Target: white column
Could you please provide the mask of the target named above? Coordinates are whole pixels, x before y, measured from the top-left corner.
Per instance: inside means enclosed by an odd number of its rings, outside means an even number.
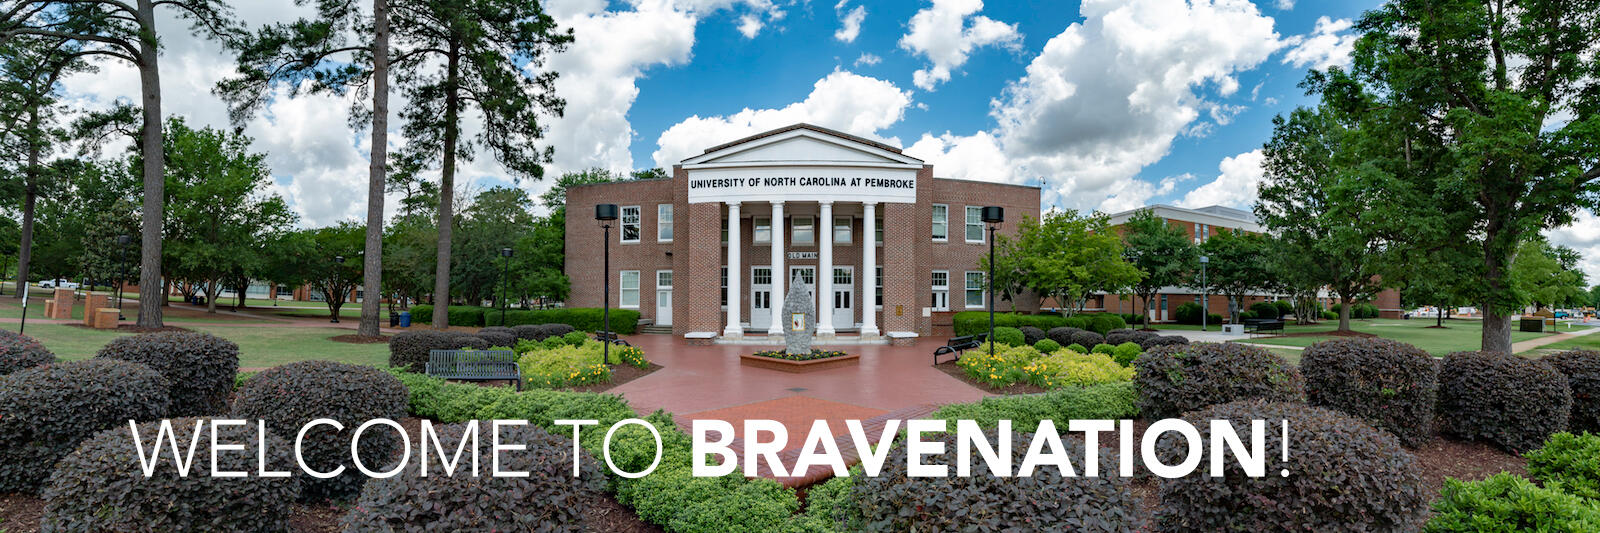
[[[785,259],[784,202],[780,200],[771,202],[772,213],[770,222],[771,238],[772,301],[776,302],[769,313],[771,317],[768,336],[783,335],[783,325],[788,318],[783,316],[782,309],[786,295],[785,288],[788,280]]]
[[[741,294],[740,282],[742,275],[740,216],[740,204],[737,202],[727,203],[728,209],[729,242],[727,246],[728,288],[727,323],[723,332],[724,337],[738,338],[742,337],[743,331],[741,324]]]
[[[876,322],[876,304],[875,291],[877,283],[876,266],[876,248],[875,235],[876,229],[875,212],[876,202],[866,202],[864,206],[864,230],[861,237],[863,274],[861,278],[863,282],[861,292],[864,296],[858,298],[858,302],[866,302],[857,306],[862,309],[862,325],[860,333],[862,338],[875,337],[880,335]]]
[[[833,205],[831,201],[822,201],[820,205],[820,216],[814,228],[819,238],[819,263],[817,275],[817,284],[818,314],[816,336],[831,337],[836,333],[833,322],[833,291],[832,287],[833,269],[833,232],[832,209]]]

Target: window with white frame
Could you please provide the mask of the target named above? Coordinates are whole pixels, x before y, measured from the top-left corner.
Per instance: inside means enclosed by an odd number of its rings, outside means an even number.
[[[672,276],[672,270],[659,270],[657,273],[657,279],[656,283],[657,289],[671,289],[673,285]]]
[[[674,237],[674,219],[673,204],[659,204],[657,224],[658,233],[657,238],[658,242],[671,242]]]
[[[772,237],[771,217],[754,217],[753,222],[753,243],[760,244],[770,244]]]
[[[932,297],[931,306],[934,310],[945,311],[949,309],[948,299],[949,291],[949,275],[948,271],[936,270],[932,272],[931,284],[932,290]]]
[[[932,207],[932,238],[934,241],[943,242],[947,240],[948,236],[948,206],[943,204],[934,204]]]
[[[635,243],[640,242],[641,234],[641,210],[640,206],[625,206],[621,208],[621,229],[620,236],[621,242],[628,243]]]
[[[625,270],[620,272],[619,295],[619,307],[637,309],[640,301],[640,272],[637,270]]]
[[[791,240],[793,245],[810,245],[815,243],[815,222],[814,217],[808,216],[795,216],[792,220],[792,236]]]
[[[721,307],[726,308],[728,304],[728,268],[725,266],[721,268],[720,277],[721,299]]]
[[[965,241],[971,243],[980,243],[984,242],[984,230],[983,223],[981,219],[981,212],[982,208],[978,206],[965,206]]]
[[[729,240],[729,221],[727,218],[723,218],[721,224],[721,241],[723,244],[727,244]]]
[[[834,217],[833,230],[833,242],[836,244],[847,244],[851,243],[852,237],[852,218],[848,216],[843,216],[839,217]]]
[[[875,282],[875,306],[881,308],[883,304],[883,268],[881,265],[875,267],[875,274],[874,278]]]
[[[984,307],[985,302],[984,279],[984,273],[980,271],[969,271],[965,273],[965,306],[969,308],[979,308]]]
[[[878,216],[875,220],[875,244],[881,246],[884,241],[884,231],[883,218]]]

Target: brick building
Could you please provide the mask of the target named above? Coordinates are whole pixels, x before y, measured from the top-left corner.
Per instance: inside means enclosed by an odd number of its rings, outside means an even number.
[[[1150,210],[1169,224],[1184,230],[1197,245],[1220,232],[1241,231],[1260,234],[1264,231],[1251,212],[1222,206],[1213,206],[1191,209],[1162,205],[1154,205],[1108,215],[1111,226],[1120,226],[1141,211]],[[1179,305],[1190,302],[1199,302],[1211,313],[1228,316],[1229,302],[1225,295],[1202,295],[1200,290],[1188,287],[1165,287],[1156,295],[1150,318],[1154,322],[1167,322],[1175,319],[1174,312]],[[1138,313],[1143,307],[1143,299],[1136,296],[1122,298],[1116,295],[1102,294],[1090,299],[1087,310],[1120,313]],[[1388,289],[1377,295],[1372,302],[1384,318],[1399,318],[1402,313],[1398,290]],[[1251,304],[1279,299],[1276,294],[1258,293],[1246,295],[1238,304],[1240,310],[1247,309]],[[1325,306],[1337,305],[1337,297],[1324,291],[1320,298]]]
[[[567,191],[566,270],[572,285],[570,307],[601,307],[603,290],[602,247],[605,231],[593,215],[596,204],[619,205],[619,219],[611,223],[611,305],[640,311],[641,320],[671,329],[674,334],[730,338],[780,334],[785,321],[779,316],[790,279],[801,278],[816,296],[819,335],[874,337],[908,333],[928,335],[957,311],[986,309],[988,301],[978,260],[988,253],[988,231],[978,212],[984,206],[1003,206],[1006,218],[997,231],[1013,234],[1021,220],[1039,215],[1040,192],[1037,187],[937,178],[933,167],[886,144],[811,125],[797,124],[716,146],[673,166],[671,178],[576,186]],[[1038,301],[1019,297],[1018,310],[1037,310]]]

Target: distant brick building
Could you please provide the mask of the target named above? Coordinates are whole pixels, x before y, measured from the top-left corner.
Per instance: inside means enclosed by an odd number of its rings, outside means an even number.
[[[603,228],[593,215],[596,204],[617,204],[621,217],[611,223],[611,305],[640,311],[642,320],[671,329],[675,335],[716,335],[727,338],[780,334],[786,321],[778,315],[790,280],[799,277],[817,294],[819,334],[879,337],[896,331],[928,335],[936,326],[947,325],[953,312],[987,308],[980,258],[988,254],[988,233],[978,211],[988,205],[1006,209],[1000,233],[1014,234],[1021,219],[1038,219],[1041,192],[1037,187],[936,178],[934,168],[890,145],[801,123],[715,146],[672,167],[671,178],[576,186],[567,191],[566,248],[573,307],[601,307],[603,290],[602,254]],[[1018,310],[1037,310],[1037,299],[1020,297]]]
[[[1240,231],[1259,234],[1264,231],[1252,213],[1223,206],[1214,206],[1190,209],[1164,205],[1154,205],[1108,215],[1112,226],[1121,226],[1141,211],[1149,210],[1169,224],[1182,229],[1197,245],[1220,232]],[[1228,316],[1229,305],[1228,296],[1213,294],[1204,297],[1199,290],[1187,287],[1165,287],[1155,297],[1149,318],[1154,322],[1167,322],[1175,319],[1174,313],[1178,305],[1191,302],[1201,302],[1208,312]],[[1113,294],[1099,294],[1089,300],[1088,310],[1135,314],[1143,310],[1144,300],[1136,296],[1125,299]],[[1399,318],[1402,312],[1398,291],[1389,288],[1376,296],[1372,302],[1384,318]],[[1278,295],[1258,293],[1247,295],[1238,302],[1238,308],[1243,310],[1256,302],[1278,300]],[[1337,297],[1324,292],[1320,298],[1327,307],[1337,304]]]

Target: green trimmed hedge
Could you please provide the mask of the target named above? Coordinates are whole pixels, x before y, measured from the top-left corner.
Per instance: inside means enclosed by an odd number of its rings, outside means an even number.
[[[485,321],[486,308],[474,306],[450,306],[447,311],[449,324],[453,326],[478,327],[486,326]],[[418,323],[427,324],[432,322],[434,309],[432,305],[421,304],[412,306],[409,310],[414,325]]]
[[[508,311],[505,315],[505,323],[501,324],[501,314],[497,312],[484,313],[485,326],[506,326],[552,324],[566,324],[578,331],[589,332],[602,330],[604,309],[598,308],[560,308],[558,309],[526,310]],[[610,331],[621,334],[635,334],[641,312],[631,309],[610,309]]]
[[[1475,482],[1446,479],[1441,498],[1432,504],[1434,516],[1424,527],[1424,533],[1447,533],[1463,531],[1502,532],[1525,531],[1555,532],[1600,531],[1600,511],[1581,498],[1564,492],[1558,487],[1541,487],[1519,476],[1503,472],[1484,480]]]
[[[1122,315],[1105,313],[1089,313],[1066,317],[1053,314],[1034,314],[998,313],[994,315],[994,327],[1010,327],[1014,328],[1031,327],[1046,331],[1060,327],[1070,327],[1098,332],[1103,335],[1111,330],[1127,328],[1127,321]],[[985,311],[964,311],[953,314],[953,326],[954,334],[960,336],[987,333],[989,329],[989,314]],[[613,316],[613,327],[617,319]]]

